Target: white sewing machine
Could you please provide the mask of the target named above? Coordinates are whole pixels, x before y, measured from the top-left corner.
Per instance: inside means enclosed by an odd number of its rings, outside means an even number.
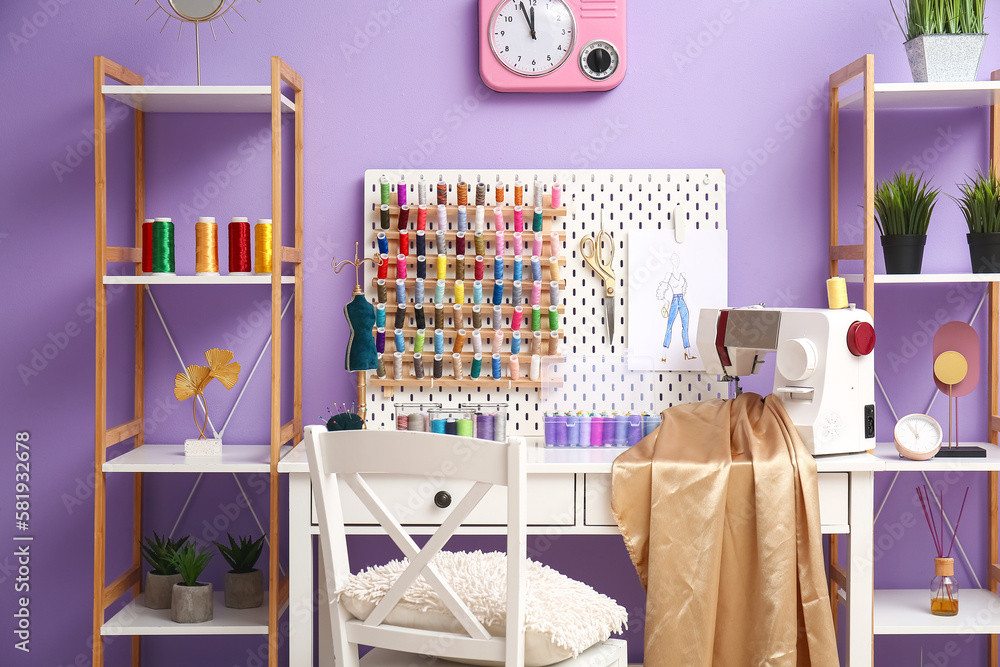
[[[803,441],[813,455],[850,453],[873,449],[875,433],[874,398],[874,361],[871,354],[876,340],[871,317],[866,311],[852,308],[838,310],[783,308],[771,309],[754,306],[746,308],[700,310],[696,344],[707,371],[730,380],[758,372],[768,351],[776,351],[773,392],[781,398]]]

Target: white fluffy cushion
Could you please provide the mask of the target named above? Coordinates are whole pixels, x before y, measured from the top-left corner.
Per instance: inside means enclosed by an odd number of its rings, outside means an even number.
[[[608,639],[612,632],[621,633],[627,622],[627,611],[612,599],[546,566],[529,559],[527,563],[525,630],[525,667],[544,667],[577,655],[597,643]],[[440,552],[432,561],[441,574],[492,636],[506,636],[506,554],[499,552],[476,552]],[[464,630],[429,583],[421,575],[386,618],[385,624],[411,628],[464,634]],[[364,621],[407,566],[406,559],[367,569],[352,577],[339,593],[339,601],[356,618]]]

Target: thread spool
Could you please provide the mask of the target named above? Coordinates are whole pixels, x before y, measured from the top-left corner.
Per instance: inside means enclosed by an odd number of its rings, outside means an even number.
[[[384,230],[390,229],[390,213],[388,204],[380,204],[380,228]]]
[[[475,251],[477,256],[485,256],[485,240],[483,232],[476,232],[474,236],[474,241]]]
[[[846,284],[846,280],[842,277],[835,277],[826,280],[829,309],[842,309],[848,307],[848,298]]]
[[[218,250],[218,228],[214,217],[200,217],[195,226],[196,236],[196,275],[219,275]]]
[[[531,303],[532,307],[540,305],[541,285],[541,281],[532,281]]]
[[[562,188],[560,184],[556,183],[551,186],[551,207],[556,209],[561,207],[561,202]]]
[[[419,353],[415,353],[412,360],[412,363],[414,375],[417,379],[422,379],[425,373],[424,371],[423,356]]]
[[[476,427],[477,437],[484,440],[493,440],[494,434],[494,417],[492,414],[480,413],[476,413]]]
[[[539,305],[532,305],[532,311],[531,330],[534,332],[540,331],[541,317],[541,310]]]
[[[434,347],[435,355],[443,354],[444,346],[443,329],[439,327],[435,329],[434,334]]]
[[[457,185],[457,202],[459,206],[466,206],[468,202],[468,184],[464,181],[460,181]]]
[[[464,369],[461,354],[457,353],[452,354],[453,373],[454,377],[461,380],[464,376]],[[470,427],[469,429],[470,432],[465,435],[472,435]],[[466,420],[458,420],[461,422],[468,421]],[[459,435],[464,435],[460,431]]]
[[[522,232],[514,232],[513,237],[513,254],[517,260],[523,253],[523,236]]]
[[[443,355],[437,354],[434,357],[433,372],[433,376],[435,379],[439,379],[443,377]]]
[[[475,197],[476,205],[485,205],[486,189],[486,184],[482,182],[477,182],[476,187],[476,192]]]
[[[505,224],[503,218],[503,207],[498,206],[493,209],[494,217],[494,223],[493,227],[495,231],[500,231],[505,229]]]
[[[435,293],[434,302],[436,307],[444,303],[444,297],[445,291],[446,281],[442,279],[439,279],[436,284],[435,289]]]
[[[398,328],[394,330],[394,342],[395,350],[400,353],[405,352],[405,338],[402,329]]]
[[[147,274],[152,273],[152,264],[153,242],[152,230],[154,218],[146,218],[141,228],[142,236],[142,244],[141,248],[142,252],[142,271]]]
[[[455,242],[455,250],[457,255],[465,255],[466,244],[465,239],[466,234],[463,230],[459,232],[457,232]]]
[[[418,255],[417,258],[416,268],[417,272],[417,279],[422,280],[426,279],[426,255]]]
[[[498,229],[495,234],[495,242],[494,246],[495,254],[498,258],[504,256],[506,251],[506,246],[505,231],[502,229]]]
[[[494,380],[499,380],[502,376],[501,357],[499,353],[494,353],[491,360],[492,364],[492,376]]]
[[[405,280],[401,278],[397,278],[395,282],[395,286],[396,302],[399,306],[406,303],[406,291]]]
[[[523,278],[523,265],[522,256],[518,254],[514,256],[513,271],[513,279],[516,281],[521,281]]]
[[[407,205],[407,194],[408,196],[407,187],[405,181],[401,179],[398,183],[397,188],[397,204],[401,207]]]
[[[383,356],[380,352],[377,357],[377,366],[376,373],[379,378],[384,378],[386,375],[386,370]]]
[[[423,230],[418,230],[415,235],[416,241],[416,254],[418,257],[426,255],[426,232]]]
[[[377,296],[378,302],[383,303],[387,303],[387,288],[385,279],[378,279],[376,284],[377,292]]]
[[[465,329],[459,329],[455,338],[453,342],[453,353],[462,353],[464,349],[467,333]]]
[[[543,210],[540,206],[536,206],[534,210],[532,224],[532,231],[537,233],[542,232],[543,224]]]
[[[523,233],[524,229],[523,218],[523,207],[517,205],[514,209],[514,229],[515,233]]]
[[[396,430],[401,431],[405,431],[409,430],[409,421],[410,423],[409,415],[403,414],[398,414],[396,420]]]
[[[398,304],[394,318],[394,327],[398,329],[404,327],[406,323],[407,305],[405,304]]]
[[[473,284],[473,300],[474,304],[481,304],[483,299],[482,284],[481,280],[476,280]]]
[[[418,181],[418,205],[421,205],[425,206],[427,204],[428,188],[427,184],[422,175]]]
[[[152,274],[157,275],[175,275],[175,259],[174,226],[170,218],[154,218],[152,230],[153,241],[152,264]]]
[[[504,282],[503,280],[496,280],[494,284],[493,295],[493,304],[501,304],[503,300]]]
[[[515,381],[520,378],[520,373],[519,360],[517,355],[512,355],[509,359],[509,373],[511,380]]]
[[[407,276],[407,257],[404,253],[399,253],[396,258],[396,274],[398,279],[405,279]]]
[[[560,236],[558,232],[551,232],[549,236],[550,248],[550,257],[554,257],[558,258],[561,252],[559,251],[561,244]]]
[[[522,280],[514,280],[512,284],[512,297],[511,302],[516,306],[523,302],[522,289]],[[515,268],[519,265],[515,264]],[[515,276],[517,273],[515,270]]]
[[[553,306],[559,303],[559,282],[553,280],[549,282],[550,288],[550,305]]]
[[[270,274],[272,270],[272,258],[273,254],[272,239],[273,230],[270,219],[259,219],[254,229],[255,235],[254,260],[255,274]]]
[[[523,183],[519,181],[515,181],[514,188],[514,200],[515,206],[523,206]]]
[[[482,359],[482,354],[477,353],[474,357],[471,370],[469,375],[474,379],[478,379],[481,373]]]
[[[435,247],[438,254],[447,254],[446,230],[442,228],[435,232]]]
[[[416,303],[414,306],[414,310],[415,324],[417,328],[422,330],[426,325],[424,310],[422,303]]]
[[[447,184],[444,180],[439,180],[436,187],[437,205],[447,205]]]
[[[378,328],[376,332],[376,350],[379,355],[383,354],[385,350],[385,342],[386,336],[384,328]]]
[[[416,332],[414,336],[414,354],[422,354],[424,349],[425,339],[425,330],[421,326]]]
[[[418,277],[415,281],[414,286],[414,301],[418,304],[423,304],[425,301],[425,279],[419,276],[419,272]]]
[[[478,329],[482,327],[481,306],[477,304],[473,306],[472,313],[473,328]]]
[[[492,341],[492,353],[499,354],[502,350],[502,348],[504,337],[501,329],[498,328],[494,330]]]
[[[444,280],[447,275],[447,255],[443,254],[437,254],[437,263],[436,274],[438,280]]]
[[[388,239],[385,233],[381,231],[377,233],[377,242],[378,250],[379,254],[388,254]]]
[[[497,332],[502,328],[503,324],[502,307],[499,305],[494,305],[492,313],[492,321],[493,327]]]
[[[409,207],[401,204],[397,220],[397,230],[401,232],[408,229]]]
[[[403,255],[404,257],[409,255],[409,233],[406,229],[398,231],[398,245],[399,253]]]
[[[494,414],[494,441],[499,442],[506,442],[506,430],[507,416],[505,412],[499,411]]]
[[[514,309],[512,317],[512,322],[511,327],[513,331],[519,331],[521,327],[522,323],[523,315],[523,306],[517,305]]]
[[[483,279],[484,273],[484,257],[481,255],[477,255],[475,258],[475,263],[474,272],[475,280],[480,281]]]
[[[466,267],[465,257],[464,254],[458,254],[455,259],[455,279],[460,281],[465,279]]]
[[[479,328],[475,328],[472,334],[473,351],[477,354],[481,354],[482,350],[482,345],[481,332]]]
[[[427,209],[425,204],[420,204],[418,207],[417,218],[417,222],[416,227],[417,231],[425,231],[427,222]]]
[[[454,284],[454,297],[456,305],[462,304],[465,300],[464,285],[464,280],[456,280]]]
[[[504,202],[505,194],[505,188],[504,183],[498,180],[494,187],[495,199],[495,203],[499,205]]]
[[[494,280],[502,280],[504,271],[504,259],[502,255],[496,255],[494,261]]]
[[[534,233],[532,248],[532,255],[541,257],[543,248],[543,238],[541,233]]]
[[[439,204],[437,207],[437,229],[441,231],[448,229],[447,214],[447,210],[445,205]]]
[[[556,330],[550,331],[548,349],[548,354],[552,356],[559,356],[560,352],[559,348],[560,346],[560,341],[559,332]]]
[[[468,227],[467,216],[467,207],[463,205],[464,206],[459,206],[458,211],[457,225],[458,231],[463,232],[467,231]]]
[[[515,330],[512,334],[511,345],[511,354],[519,354],[521,347],[521,335],[520,331]]]
[[[474,225],[474,231],[481,234],[484,230],[485,226],[485,207],[477,204],[476,209]]]
[[[532,276],[533,282],[540,282],[542,279],[542,275],[540,259],[539,255],[533,255],[530,260],[531,264]]]
[[[380,200],[382,205],[388,205],[390,201],[390,183],[387,177],[383,175],[380,179]]]
[[[385,304],[380,303],[376,305],[376,327],[384,328],[386,319],[386,308]]]
[[[540,355],[532,355],[531,357],[529,369],[529,379],[533,381],[537,381],[540,376]]]
[[[382,254],[379,259],[379,263],[377,267],[377,278],[383,280],[387,278],[387,274],[389,261],[389,254]],[[249,266],[249,258],[248,260],[247,266]]]
[[[559,257],[553,256],[549,258],[549,276],[551,280],[558,281],[560,280],[560,272]]]

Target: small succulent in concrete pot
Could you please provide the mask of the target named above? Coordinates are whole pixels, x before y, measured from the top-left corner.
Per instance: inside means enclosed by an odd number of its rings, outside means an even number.
[[[264,536],[253,542],[250,536],[241,536],[238,543],[232,535],[228,535],[229,546],[215,542],[218,549],[231,568],[225,575],[224,598],[226,607],[240,609],[260,607],[263,601],[263,572],[254,567],[262,552],[264,544]]]
[[[167,609],[171,607],[172,586],[182,580],[172,560],[176,550],[184,545],[189,538],[186,536],[176,541],[166,537],[162,537],[154,532],[153,537],[146,537],[145,543],[141,545],[142,555],[152,569],[147,575],[144,593],[144,602],[146,607],[154,609]]]
[[[207,549],[199,549],[193,544],[189,544],[176,550],[172,561],[183,579],[172,588],[171,620],[178,623],[199,623],[213,620],[213,597],[211,584],[199,582],[198,579],[213,556]]]

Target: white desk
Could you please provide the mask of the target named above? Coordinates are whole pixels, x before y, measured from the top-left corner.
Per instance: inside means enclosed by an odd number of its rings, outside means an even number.
[[[819,458],[821,519],[823,533],[850,534],[847,565],[847,610],[848,666],[870,666],[872,658],[873,522],[873,472],[885,469],[885,462],[865,453]],[[610,511],[610,484],[612,461],[624,450],[620,448],[549,449],[530,446],[528,456],[529,533],[544,533],[555,528],[569,534],[618,534],[618,530]],[[324,659],[314,664],[313,651],[314,606],[312,540],[318,533],[312,502],[311,485],[304,446],[298,445],[278,463],[278,472],[289,474],[289,667],[333,667],[333,653],[323,632],[320,636],[320,651]],[[450,510],[437,509],[432,500],[437,491],[444,489],[461,498],[462,489],[427,482],[415,490],[413,484],[389,479],[379,491],[392,508],[408,513],[403,523],[426,524],[409,526],[412,534],[431,533]],[[488,496],[469,520],[478,524],[463,528],[464,534],[497,534],[505,523],[503,503],[491,503]],[[356,525],[350,531],[357,534],[376,534],[382,531],[368,520],[359,506],[345,503],[345,518]]]

